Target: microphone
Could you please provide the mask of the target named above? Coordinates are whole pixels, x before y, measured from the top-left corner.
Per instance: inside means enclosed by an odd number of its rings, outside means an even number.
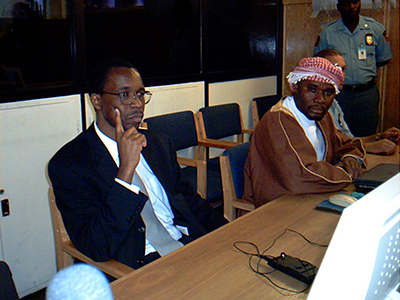
[[[87,264],[79,263],[66,268],[58,272],[50,282],[46,292],[46,300],[113,300],[113,296],[108,281],[103,273],[96,268]]]

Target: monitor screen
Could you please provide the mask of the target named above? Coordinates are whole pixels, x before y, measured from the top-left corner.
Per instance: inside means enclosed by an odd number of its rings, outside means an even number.
[[[398,174],[344,210],[312,286],[308,298],[309,300],[332,299],[400,299],[400,293],[398,292],[400,276],[400,191],[400,174]]]

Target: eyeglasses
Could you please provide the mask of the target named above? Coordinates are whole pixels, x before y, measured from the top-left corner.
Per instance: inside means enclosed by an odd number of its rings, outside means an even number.
[[[131,104],[135,99],[138,99],[145,105],[149,103],[152,97],[152,93],[150,91],[136,92],[128,92],[114,93],[102,91],[101,94],[107,94],[119,97],[122,104],[127,105]]]

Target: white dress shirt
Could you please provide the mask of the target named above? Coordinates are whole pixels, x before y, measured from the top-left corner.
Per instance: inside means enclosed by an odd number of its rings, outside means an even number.
[[[140,154],[140,161],[136,168],[134,175],[133,183],[130,184],[118,178],[114,180],[133,192],[137,194],[141,191],[140,185],[133,184],[139,180],[144,184],[146,190],[142,192],[148,196],[154,210],[156,216],[169,233],[173,239],[178,240],[182,237],[182,232],[188,234],[187,228],[179,226],[179,228],[173,224],[174,215],[171,208],[166,192],[146,161],[142,154]],[[108,150],[118,167],[120,162],[117,142],[113,140],[100,131],[96,123],[95,124],[95,130],[101,140]],[[146,244],[145,255],[156,251],[146,237]]]
[[[324,159],[326,147],[324,138],[321,131],[314,120],[309,120],[297,107],[295,103],[293,96],[287,96],[283,101],[283,105],[287,108],[292,112],[299,123],[304,130],[315,150],[317,155],[317,161],[321,161]]]

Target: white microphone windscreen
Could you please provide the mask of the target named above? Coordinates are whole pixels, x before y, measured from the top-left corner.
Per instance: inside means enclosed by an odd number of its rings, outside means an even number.
[[[57,273],[51,281],[46,291],[46,299],[49,300],[112,300],[113,296],[108,281],[103,273],[94,267],[86,264],[79,263],[66,268]]]

